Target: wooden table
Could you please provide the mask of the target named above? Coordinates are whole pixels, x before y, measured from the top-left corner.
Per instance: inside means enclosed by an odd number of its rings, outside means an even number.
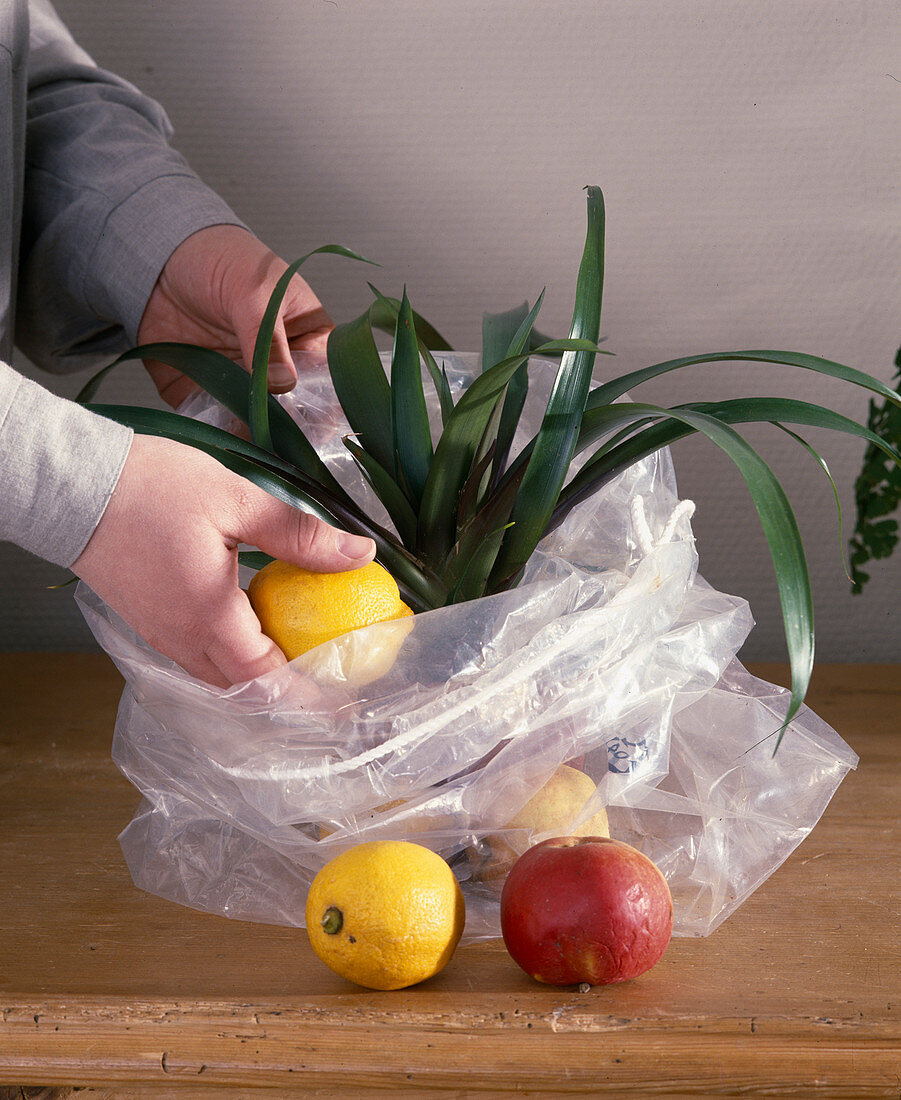
[[[137,804],[137,794],[109,761],[109,747],[121,680],[102,655],[0,655],[0,1087],[19,1086],[93,1086],[76,1094],[119,1097],[304,1096],[415,1095],[648,1095],[661,1096],[772,1095],[900,1096],[898,936],[899,839],[897,829],[901,671],[895,666],[828,666],[817,669],[808,702],[860,752],[861,766],[845,780],[819,826],[780,870],[710,938],[673,940],[660,965],[636,981],[586,992],[540,986],[517,969],[499,941],[461,948],[443,974],[415,988],[386,994],[359,989],[333,975],[311,954],[304,931],[238,922],[191,911],[136,890],[115,841]],[[784,666],[754,666],[755,673],[784,683]]]

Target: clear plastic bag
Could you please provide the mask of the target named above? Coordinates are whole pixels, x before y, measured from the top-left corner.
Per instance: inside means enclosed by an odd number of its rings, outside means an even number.
[[[144,797],[135,817],[120,838],[135,884],[187,906],[241,919],[302,926],[308,883],[324,863],[349,845],[372,839],[412,839],[448,858],[467,896],[466,939],[499,936],[498,881],[484,879],[477,856],[488,837],[519,853],[543,837],[508,824],[563,763],[576,761],[596,790],[567,832],[606,806],[612,835],[645,851],[661,867],[674,893],[677,935],[707,935],[771,874],[812,828],[857,756],[805,706],[793,721],[775,758],[771,738],[788,706],[788,692],[753,678],[734,657],[753,624],[745,601],[715,591],[699,577],[688,509],[678,499],[670,456],[666,450],[633,467],[573,511],[534,553],[522,583],[513,591],[417,615],[390,673],[363,688],[350,689],[345,676],[355,646],[369,648],[396,624],[378,624],[326,644],[271,673],[223,692],[194,679],[150,648],[83,584],[76,594],[92,631],[127,679],[114,732],[113,759]],[[324,371],[303,371],[299,386],[283,399],[335,473],[361,499],[367,492],[340,440],[347,428]],[[554,367],[538,362],[523,428],[535,431]],[[458,393],[478,367],[473,356],[447,356],[447,374]],[[222,424],[228,419],[208,398],[197,398],[189,413]]]

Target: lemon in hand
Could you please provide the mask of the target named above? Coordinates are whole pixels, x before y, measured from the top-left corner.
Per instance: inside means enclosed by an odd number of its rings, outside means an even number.
[[[324,866],[313,880],[306,903],[306,926],[311,945],[319,958],[337,974],[367,988],[383,990],[401,989],[437,974],[450,960],[462,933],[465,917],[463,894],[448,864],[430,849],[405,841],[376,841],[355,846],[341,853]]]
[[[388,572],[375,561],[355,570],[331,573],[316,573],[277,559],[265,566],[253,577],[248,588],[248,597],[264,631],[291,660],[326,642],[339,639],[329,664],[340,670],[340,680],[353,688],[373,682],[390,670],[412,625],[413,612],[401,599],[397,584]],[[356,639],[351,632],[378,623],[391,622],[392,626]]]

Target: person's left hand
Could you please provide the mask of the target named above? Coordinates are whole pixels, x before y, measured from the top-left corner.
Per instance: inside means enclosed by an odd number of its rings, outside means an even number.
[[[149,299],[138,330],[139,344],[173,340],[200,345],[241,360],[249,370],[259,325],[274,286],[288,266],[250,232],[237,226],[223,225],[202,229],[185,240],[169,258]],[[269,391],[285,392],[293,388],[297,378],[290,351],[324,352],[333,323],[308,284],[295,274],[286,293],[274,335],[270,357]],[[175,408],[197,388],[192,381],[173,368],[159,362],[144,362],[163,400]]]

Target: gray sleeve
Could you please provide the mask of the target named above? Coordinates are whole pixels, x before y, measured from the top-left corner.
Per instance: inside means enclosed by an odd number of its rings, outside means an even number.
[[[160,271],[176,247],[195,231],[215,224],[243,224],[225,202],[203,184],[168,143],[172,129],[161,107],[127,82],[95,66],[88,55],[76,45],[46,0],[32,0],[28,84],[24,210],[15,340],[31,360],[56,372],[78,369],[134,343],[143,311]]]
[[[0,362],[0,483],[3,487],[0,511],[0,539],[13,542],[48,561],[69,568],[83,550],[101,517],[116,484],[134,435],[131,430],[51,393]]]

